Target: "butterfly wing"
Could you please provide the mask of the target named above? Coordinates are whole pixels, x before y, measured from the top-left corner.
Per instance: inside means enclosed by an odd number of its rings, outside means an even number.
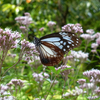
[[[65,55],[67,53],[72,49],[79,46],[81,44],[81,40],[78,38],[76,34],[69,32],[59,32],[51,34],[45,36],[39,39],[42,41],[44,41],[50,44],[52,44],[56,46],[61,50],[62,50],[62,51]]]
[[[39,45],[38,44],[37,49],[40,54],[40,58],[42,63],[43,64],[47,66],[52,66],[56,65],[62,60],[65,53],[69,53],[67,52],[74,48],[79,46],[81,44],[81,40],[78,38],[76,34],[68,32],[58,32],[56,33],[50,34],[43,37],[38,40],[41,42],[41,45]]]
[[[62,51],[56,46],[55,46],[52,44],[50,44],[46,42],[41,42],[41,46],[38,46],[37,49],[40,53],[40,57],[42,64],[46,65],[47,66],[53,66],[58,64],[62,59],[64,55]]]

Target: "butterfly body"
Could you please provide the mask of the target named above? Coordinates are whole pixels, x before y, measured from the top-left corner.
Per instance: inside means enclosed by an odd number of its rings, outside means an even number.
[[[40,54],[40,59],[42,63],[43,64],[47,66],[52,66],[56,65],[63,59],[64,55],[64,54],[69,53],[67,52],[74,48],[80,45],[81,44],[81,40],[75,35],[77,34],[66,32],[58,32],[56,33],[50,34],[40,38],[39,40],[36,36],[34,39],[34,41],[36,48]]]

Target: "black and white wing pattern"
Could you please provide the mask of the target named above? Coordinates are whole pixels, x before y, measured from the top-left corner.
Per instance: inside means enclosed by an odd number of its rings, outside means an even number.
[[[50,34],[40,38],[41,39],[39,39],[35,37],[34,40],[34,41],[36,48],[40,54],[40,58],[42,63],[43,64],[47,66],[52,66],[56,65],[63,59],[64,55],[64,54],[69,53],[67,52],[74,48],[79,46],[81,44],[81,40],[78,38],[76,34],[68,32],[58,32],[56,33]]]

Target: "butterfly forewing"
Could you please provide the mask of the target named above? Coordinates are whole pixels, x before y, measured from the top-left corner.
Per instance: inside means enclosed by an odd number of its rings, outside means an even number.
[[[39,43],[36,43],[37,50],[38,50],[40,54],[40,58],[42,63],[43,64],[47,66],[52,66],[56,65],[62,60],[65,53],[69,53],[67,52],[74,48],[79,46],[81,44],[81,40],[78,38],[76,34],[68,32],[58,32],[56,33],[50,34],[43,37],[39,39]]]
[[[66,53],[69,53],[67,52],[74,48],[79,46],[81,44],[81,40],[78,38],[76,34],[68,32],[57,32],[59,33],[55,33],[47,35],[39,39],[42,41],[44,41],[48,43],[52,44],[56,46],[61,50],[63,50],[61,51],[65,54]]]

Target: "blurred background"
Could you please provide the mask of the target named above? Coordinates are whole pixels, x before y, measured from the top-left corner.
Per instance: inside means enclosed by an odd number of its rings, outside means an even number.
[[[100,31],[100,12],[100,0],[9,0],[0,0],[0,27],[4,28],[6,27],[13,28],[11,29],[16,30],[17,28],[15,20],[16,15],[17,16],[22,16],[25,12],[29,12],[30,13],[32,18],[33,18],[34,23],[33,24],[32,29],[37,29],[37,27],[40,28],[44,26],[46,26],[47,22],[51,20],[54,21],[56,21],[57,25],[61,27],[62,26],[69,23],[80,23],[85,31],[86,29],[90,29],[90,28],[95,30],[96,31]]]

